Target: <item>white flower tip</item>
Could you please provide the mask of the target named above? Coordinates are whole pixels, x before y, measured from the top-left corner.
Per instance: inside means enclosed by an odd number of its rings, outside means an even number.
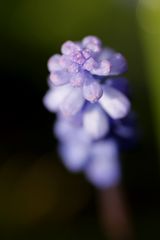
[[[102,98],[99,101],[101,105],[108,114],[114,119],[119,119],[125,117],[129,113],[131,105],[130,102],[126,96],[119,91],[116,90],[111,87],[107,87],[103,94]]]
[[[74,115],[80,111],[84,103],[84,99],[82,95],[81,88],[73,88],[66,97],[62,103],[61,101],[60,110],[64,117],[68,117],[67,118]]]
[[[96,107],[94,108],[89,110],[84,113],[83,120],[83,124],[85,129],[90,135],[93,139],[98,139],[104,137],[109,130],[109,125],[107,117],[105,113],[98,107],[97,109]]]

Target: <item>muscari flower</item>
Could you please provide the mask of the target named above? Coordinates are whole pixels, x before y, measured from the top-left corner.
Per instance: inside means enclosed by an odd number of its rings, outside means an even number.
[[[63,163],[70,171],[74,172],[83,171],[90,182],[98,188],[108,187],[118,183],[121,177],[119,161],[119,152],[121,143],[124,141],[125,145],[135,138],[135,130],[134,121],[132,118],[132,112],[130,112],[130,103],[129,99],[130,93],[127,79],[121,76],[127,69],[127,64],[125,58],[120,54],[111,49],[103,47],[101,42],[97,37],[90,36],[83,39],[82,42],[75,42],[68,41],[62,45],[61,54],[57,54],[51,57],[48,62],[48,67],[50,74],[48,80],[49,90],[43,99],[43,102],[47,109],[57,113],[57,120],[54,129],[54,133],[60,142],[59,146],[59,150]]]
[[[52,112],[61,112],[66,118],[74,116],[80,111],[81,111],[86,103],[97,103],[114,119],[124,118],[128,113],[130,109],[130,102],[126,95],[115,85],[117,83],[107,84],[108,80],[110,80],[109,82],[117,81],[120,77],[127,69],[127,64],[125,58],[120,54],[111,49],[103,47],[101,42],[97,37],[91,36],[83,38],[82,42],[74,42],[68,41],[63,44],[61,50],[61,54],[52,55],[48,62],[48,69],[50,73],[48,80],[50,88],[44,99],[45,106]],[[121,84],[119,80],[117,85]]]

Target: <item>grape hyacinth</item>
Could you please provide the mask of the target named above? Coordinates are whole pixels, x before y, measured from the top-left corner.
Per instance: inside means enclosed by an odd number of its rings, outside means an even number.
[[[130,103],[126,96],[117,90],[108,85],[107,89],[105,85],[106,78],[114,78],[126,72],[127,68],[127,64],[125,58],[119,53],[117,53],[111,49],[102,47],[101,41],[98,38],[91,36],[83,38],[82,42],[73,43],[75,42],[68,41],[63,44],[61,48],[62,54],[53,55],[48,62],[48,69],[50,73],[48,78],[49,84],[54,86],[54,93],[52,88],[44,101],[49,102],[50,97],[51,104],[48,103],[50,110],[55,111],[59,111],[66,117],[72,116],[79,112],[83,107],[86,101],[93,103],[98,102],[107,113],[114,119],[125,117],[129,111],[130,107]]]
[[[121,75],[127,71],[127,63],[124,57],[120,54],[109,48],[103,47],[100,39],[94,36],[89,36],[84,38],[81,42],[76,42],[68,41],[63,44],[61,48],[61,54],[56,54],[51,57],[48,62],[49,77],[48,78],[49,89],[43,99],[43,103],[49,111],[57,113],[57,120],[54,128],[54,132],[59,140],[59,151],[64,164],[71,172],[83,171],[89,181],[99,188],[108,187],[118,183],[121,177],[119,161],[119,151],[123,142],[128,144],[131,140],[135,138],[135,120],[131,111],[130,92],[127,79]]]

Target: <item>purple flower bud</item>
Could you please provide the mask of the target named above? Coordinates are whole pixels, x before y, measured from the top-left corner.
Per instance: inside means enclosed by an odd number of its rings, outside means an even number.
[[[96,102],[102,97],[103,91],[101,86],[100,83],[99,83],[96,81],[90,78],[91,79],[87,78],[86,77],[83,87],[83,95],[85,99],[92,103]]]
[[[61,71],[59,72],[51,72],[50,76],[49,77],[50,81],[56,86],[63,85],[69,82],[70,77],[71,77],[69,73]]]
[[[103,108],[113,119],[117,119],[125,117],[129,113],[130,109],[130,102],[126,96],[119,91],[111,87],[106,87],[103,92],[103,96],[100,98],[99,102]]]
[[[60,116],[56,122],[56,123],[54,127],[54,132],[58,138],[61,142],[65,143],[73,141],[76,141],[81,142],[87,145],[91,143],[92,139],[90,136],[81,125],[78,125],[78,126],[69,119],[68,118],[66,122],[66,119],[62,118],[64,116]]]
[[[63,117],[69,117],[74,115],[80,111],[83,106],[85,101],[82,94],[82,89],[80,88],[73,88],[69,93],[64,100],[60,105],[60,109],[61,113],[65,116]]]
[[[108,76],[108,75],[110,72],[110,62],[108,60],[104,59],[101,61],[99,63],[94,60],[94,58],[90,57],[91,58],[87,59],[83,66],[83,70],[84,69],[90,72],[91,74],[101,76]]]
[[[85,37],[82,41],[82,46],[89,49],[90,50],[94,52],[99,52],[101,49],[101,43],[100,39],[96,38],[98,37],[92,36],[89,36]]]
[[[82,44],[85,48],[87,45],[92,43],[93,44],[101,46],[101,41],[98,37],[94,36],[88,36],[84,38],[83,37]]]
[[[62,160],[67,169],[73,172],[77,172],[83,170],[84,166],[85,166],[88,159],[89,151],[89,147],[85,144],[84,144],[74,141],[64,144],[62,144],[59,148],[60,155],[62,156]]]
[[[44,95],[43,102],[44,105],[49,111],[54,112],[59,111],[60,105],[64,100],[69,93],[72,89],[68,84],[60,87],[57,87],[49,89],[45,96]]]
[[[110,75],[118,75],[122,74],[126,72],[128,68],[126,60],[120,53],[114,53],[116,54],[112,54],[114,55],[109,59],[111,67],[110,70]]]
[[[48,69],[50,72],[55,71],[61,71],[62,69],[62,67],[60,63],[61,57],[61,55],[57,54],[53,56],[49,59],[47,64],[48,68]]]
[[[67,55],[71,55],[76,52],[80,51],[81,49],[79,45],[71,41],[68,41],[66,42],[62,45],[61,50],[62,54]]]
[[[88,180],[97,187],[100,188],[104,188],[116,185],[119,183],[121,176],[119,163],[118,150],[116,142],[113,140],[108,140],[104,141],[100,141],[96,143],[94,143],[94,147],[92,147],[90,158],[90,160],[87,165],[85,169],[85,173]]]
[[[54,128],[54,132],[61,142],[61,144],[59,148],[60,155],[62,156],[62,160],[64,164],[69,170],[74,172],[82,170],[89,158],[91,139],[90,137],[82,127],[78,127],[74,125],[62,118],[62,116],[61,116],[56,123]]]
[[[109,129],[109,122],[107,117],[103,110],[97,105],[98,106],[93,106],[90,108],[86,109],[83,115],[83,126],[86,132],[88,132],[92,138],[93,139],[99,139],[103,137],[108,133]]]
[[[48,61],[48,69],[50,72],[65,71],[72,62],[64,55],[62,55],[56,54],[52,56]]]
[[[98,63],[94,60],[95,59],[91,57],[89,58],[85,61],[85,62],[83,66],[83,69],[89,71],[90,72],[94,69],[98,67]]]
[[[94,66],[90,71],[93,75],[104,76],[108,76],[108,75],[110,72],[110,66],[111,68],[110,63],[108,60],[105,59],[101,61],[98,65],[98,66],[94,68]]]

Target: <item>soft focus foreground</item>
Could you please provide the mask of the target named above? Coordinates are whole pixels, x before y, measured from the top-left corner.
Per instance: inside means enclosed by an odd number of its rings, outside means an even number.
[[[98,221],[94,191],[81,175],[69,174],[62,166],[56,150],[58,144],[52,135],[52,128],[53,120],[51,115],[43,108],[41,100],[47,89],[46,80],[47,73],[46,63],[51,54],[59,51],[59,46],[67,39],[78,40],[89,34],[99,36],[105,44],[123,53],[129,62],[129,70],[127,76],[133,88],[133,105],[139,117],[139,126],[141,130],[142,140],[132,153],[122,154],[122,169],[124,186],[131,210],[136,234],[138,239],[159,239],[160,235],[159,230],[159,169],[158,156],[159,118],[160,101],[159,96],[159,64],[160,60],[159,53],[160,49],[159,40],[160,19],[159,8],[159,1],[141,1],[136,5],[137,1],[96,0],[80,1],[44,1],[13,1],[1,1],[0,25],[1,29],[1,95],[2,99],[1,116],[0,187],[1,196],[0,203],[0,215],[1,239],[76,239],[104,239]]]

